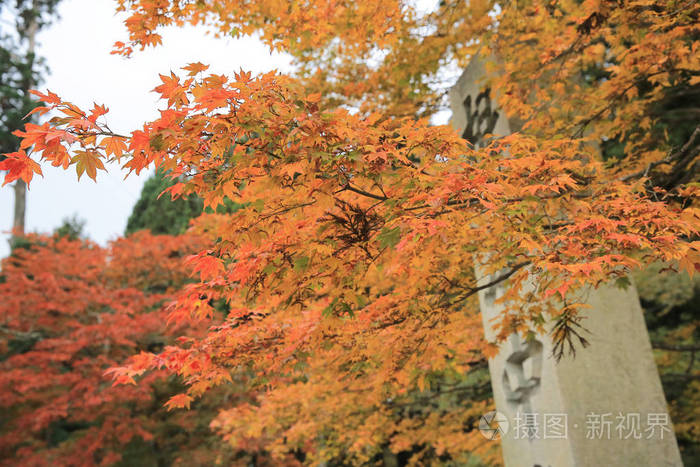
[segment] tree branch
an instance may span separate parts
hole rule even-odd
[[[682,161],[691,157],[696,139],[700,139],[700,126],[697,126],[686,143],[677,151],[668,155],[663,159],[651,163],[644,169],[621,178],[620,181],[627,181],[647,175],[651,170],[660,165],[673,163],[675,161]]]
[[[385,201],[389,199],[388,197],[371,193],[363,190],[359,188],[354,187],[348,183],[339,191],[348,190],[361,195],[381,201]]]
[[[675,345],[667,344],[659,342],[652,342],[652,348],[662,350],[674,351],[679,352],[691,352],[700,351],[700,345]]]

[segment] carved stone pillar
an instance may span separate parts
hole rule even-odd
[[[488,361],[496,408],[508,421],[509,430],[501,438],[505,467],[521,467],[682,466],[681,460],[636,290],[633,286],[624,291],[609,285],[585,291],[579,300],[591,306],[583,312],[591,346],[557,363],[552,356],[552,343],[548,335],[539,335],[528,343],[515,334],[502,344],[500,353]],[[495,93],[482,86],[485,69],[480,59],[474,59],[450,93],[453,127],[476,146],[483,144],[485,134],[507,135],[520,125],[508,119],[492,99]],[[496,340],[492,321],[504,312],[504,306],[495,302],[506,291],[503,283],[478,292],[486,340]],[[481,274],[476,264],[478,285],[488,283],[492,279]]]

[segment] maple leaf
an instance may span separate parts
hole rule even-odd
[[[220,259],[214,256],[207,254],[209,252],[203,252],[198,255],[194,255],[187,258],[186,261],[194,265],[193,272],[199,272],[202,280],[206,280],[214,278],[223,273],[224,269]]]
[[[108,155],[113,155],[118,158],[120,158],[124,152],[128,149],[124,138],[117,136],[109,136],[102,139],[101,144],[105,149],[105,153]]]
[[[29,92],[34,95],[38,97],[42,101],[54,105],[60,104],[62,101],[60,97],[56,94],[52,92],[47,90],[47,93],[45,94],[35,90],[30,90]]]
[[[25,131],[18,130],[12,133],[13,135],[23,139],[20,144],[20,149],[25,149],[34,146],[40,150],[45,146],[45,140],[47,132],[51,131],[48,124],[38,125],[29,123],[25,125]]]
[[[307,102],[315,104],[319,102],[321,99],[321,94],[319,93],[312,93],[314,94],[309,94],[306,98]]]
[[[700,242],[696,241],[690,243],[687,253],[679,259],[679,264],[680,268],[686,271],[692,278],[695,273],[700,272]]]
[[[3,186],[20,178],[28,184],[30,183],[35,172],[43,176],[40,165],[29,157],[24,150],[21,150],[13,153],[5,154],[5,159],[0,162],[0,170],[6,170],[9,172],[4,176]]]
[[[168,193],[171,195],[171,199],[175,200],[179,198],[183,195],[184,187],[185,189],[185,184],[178,182],[166,189],[158,195],[158,199],[165,194]]]
[[[102,105],[97,105],[95,102],[93,109],[92,109],[88,118],[89,121],[94,124],[96,123],[98,118],[108,113],[109,109]]]
[[[178,408],[184,408],[189,409],[193,398],[186,394],[179,394],[170,398],[165,404],[165,405],[168,410],[172,410]]]
[[[188,71],[189,76],[193,76],[201,72],[205,71],[210,67],[207,65],[205,65],[200,62],[195,62],[197,63],[192,63],[182,68],[183,70]]]
[[[36,113],[40,115],[44,115],[50,111],[50,108],[42,106],[37,106],[32,110],[24,116],[24,119],[28,119],[28,118]]]
[[[102,161],[100,154],[94,151],[86,150],[76,151],[76,155],[72,157],[71,164],[76,164],[76,171],[79,180],[84,172],[91,178],[96,181],[97,170],[106,170]]]
[[[163,98],[167,99],[170,106],[182,103],[186,104],[188,101],[186,94],[186,88],[181,84],[178,76],[171,72],[171,76],[162,75],[158,75],[163,83],[155,88],[154,90],[162,95]]]
[[[135,372],[129,368],[123,367],[119,368],[113,368],[107,369],[104,373],[105,377],[111,375],[113,381],[112,385],[115,386],[130,384],[132,385],[136,385],[136,381],[134,380]]]

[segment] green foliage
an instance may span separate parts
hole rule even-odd
[[[10,239],[10,244],[11,256],[19,249],[29,249],[34,245],[34,240],[30,239],[27,237],[17,236]]]
[[[26,57],[17,57],[14,51],[17,47],[14,41],[6,37],[0,37],[0,154],[8,153],[16,150],[19,145],[19,139],[11,133],[24,126],[23,117],[36,106],[26,91],[29,82],[38,80],[37,74],[31,70],[30,60]]]
[[[84,229],[86,221],[80,218],[76,215],[64,218],[61,225],[54,230],[54,236],[61,238],[65,237],[71,241],[85,239],[86,235]],[[29,250],[35,245],[43,246],[44,244],[38,237],[28,236],[15,236],[10,241],[11,255],[14,255],[17,250]]]
[[[211,208],[203,209],[203,200],[194,195],[173,200],[169,194],[160,195],[165,190],[175,184],[177,180],[172,180],[166,172],[158,171],[145,182],[140,198],[135,205],[127,223],[125,234],[127,235],[140,230],[149,230],[155,234],[161,234],[176,235],[185,232],[188,227],[190,220],[205,212],[210,213],[214,212]],[[222,214],[235,212],[243,206],[226,198],[217,208],[215,213]]]
[[[147,229],[156,234],[167,234],[174,235],[184,232],[187,228],[191,219],[200,215],[203,209],[203,203],[201,199],[193,196],[172,200],[168,194],[158,197],[162,192],[173,185],[175,181],[171,179],[163,171],[158,171],[144,183],[140,198],[134,207],[127,224],[126,231],[127,235],[139,230]]]
[[[650,128],[641,128],[630,129],[625,138],[617,137],[601,141],[601,147],[603,158],[611,164],[615,164],[627,157],[626,146],[631,142],[647,139],[650,149],[660,150],[670,155],[679,150],[692,139],[692,135],[698,125],[700,110],[697,105],[700,100],[700,87],[690,84],[691,75],[689,73],[684,79],[661,91],[646,81],[640,82],[637,87],[637,92],[642,95],[652,92],[659,92],[662,97],[644,110],[652,123]],[[690,170],[683,170],[681,165],[666,173],[648,173],[654,184],[668,189],[697,180],[697,165]]]
[[[697,344],[700,340],[700,330],[697,319],[697,312],[700,307],[700,275],[690,277],[684,273],[676,273],[665,268],[660,264],[654,264],[634,275],[657,361],[665,395],[670,407],[676,433],[685,465],[697,465],[700,460],[700,432],[698,428],[698,389],[700,385],[697,378],[696,363]]]
[[[74,216],[64,218],[61,225],[54,231],[54,234],[59,237],[65,237],[71,240],[77,240],[82,238],[85,236],[84,229],[86,221],[77,217],[77,215],[72,215]]]
[[[700,292],[700,276],[689,277],[686,273],[675,273],[669,270],[664,270],[663,265],[657,263],[639,271],[634,277],[641,300],[650,316],[647,322],[651,330],[663,326],[662,317],[673,311],[678,312],[684,308],[688,303],[692,303],[694,296]]]
[[[15,28],[10,34],[7,29],[0,29],[0,154],[16,151],[19,145],[19,139],[11,133],[24,127],[24,117],[38,104],[27,92],[38,84],[46,70],[41,59],[40,61],[26,44],[31,33],[30,26],[33,20],[38,31],[50,23],[56,6],[60,0],[0,0],[0,12],[4,19],[10,17],[14,18]]]

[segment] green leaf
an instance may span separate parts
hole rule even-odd
[[[615,282],[615,286],[621,289],[626,290],[631,285],[631,281],[628,277],[624,276],[624,277],[617,278]]]
[[[381,248],[394,247],[399,241],[401,237],[401,232],[399,227],[392,228],[394,229],[383,228],[381,232],[377,235],[377,239]]]
[[[297,257],[294,261],[294,269],[302,272],[306,270],[310,261],[309,257],[303,256],[301,257]]]
[[[250,204],[255,210],[256,211],[261,213],[264,208],[264,201],[263,199],[259,199]]]

